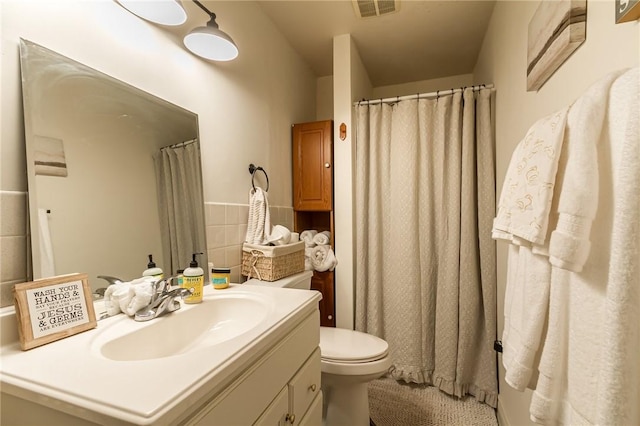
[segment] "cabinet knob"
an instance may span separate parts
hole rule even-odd
[[[285,418],[285,421],[290,423],[293,424],[294,424],[295,420],[295,414],[287,414]]]
[[[311,384],[313,385],[309,386],[309,389],[313,392],[315,392],[317,388],[317,385],[316,384]]]
[[[329,162],[325,162],[327,163],[324,163],[324,167],[326,168],[330,168],[331,166]]]

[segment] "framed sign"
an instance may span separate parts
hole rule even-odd
[[[21,347],[26,350],[52,342],[96,327],[97,323],[87,274],[71,274],[14,285],[14,300]]]
[[[616,14],[616,23],[621,23],[636,20],[640,18],[640,0],[615,0]]]

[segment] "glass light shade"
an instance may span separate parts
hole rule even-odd
[[[116,2],[129,11],[139,17],[157,24],[172,26],[182,25],[187,20],[187,15],[181,4],[176,0],[116,0]]]
[[[231,38],[225,33],[219,29],[213,18],[205,27],[198,27],[185,36],[184,41],[185,46],[192,52],[197,55],[206,59],[217,61],[228,61],[236,58],[239,52],[237,47]]]

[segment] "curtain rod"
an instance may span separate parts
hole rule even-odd
[[[433,92],[412,95],[400,96],[382,99],[365,100],[359,101],[353,103],[354,106],[361,105],[370,105],[382,103],[391,103],[404,100],[431,98],[454,94],[455,93],[460,92],[467,88],[471,88],[474,91],[478,91],[483,88],[491,89],[495,88],[493,84],[482,84],[478,85],[465,87],[453,89],[441,90]]]
[[[187,146],[198,141],[198,139],[192,139],[194,140],[189,140],[170,145],[165,146],[160,148],[161,150],[169,148],[178,148]]]

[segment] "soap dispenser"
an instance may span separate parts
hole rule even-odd
[[[184,303],[193,304],[202,302],[203,296],[204,270],[198,266],[198,262],[196,260],[196,256],[203,253],[194,253],[188,268],[185,269],[183,273],[183,288],[191,290],[192,294],[184,298]]]
[[[145,271],[143,271],[142,275],[145,276],[151,276],[155,278],[157,280],[161,280],[163,277],[163,272],[161,268],[157,267],[155,263],[152,258],[152,254],[148,254],[149,262]]]

